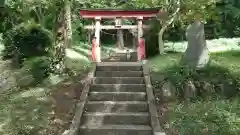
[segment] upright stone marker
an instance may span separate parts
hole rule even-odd
[[[208,49],[206,45],[205,35],[204,30],[204,24],[199,21],[195,21],[194,23],[190,24],[187,28],[186,33],[186,37],[188,42],[188,46],[182,59],[182,61],[183,63],[195,68],[200,68],[205,66],[208,64],[210,57]]]

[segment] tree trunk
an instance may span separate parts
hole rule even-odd
[[[162,27],[158,34],[158,39],[159,49],[159,53],[160,55],[164,54],[164,46],[163,35],[167,27],[167,25],[166,25]]]
[[[206,43],[204,29],[204,25],[201,21],[197,20],[195,20],[194,23],[190,24],[187,28],[186,33],[186,37],[188,42],[188,46],[182,58],[181,63],[189,66],[193,68],[198,68],[205,67],[208,63],[210,58],[208,49]]]
[[[163,24],[163,25],[158,34],[158,39],[159,49],[159,53],[160,55],[164,54],[164,46],[163,35],[165,31],[168,27],[170,25],[171,25],[174,20],[174,18],[171,18],[167,23]]]
[[[66,48],[71,45],[72,40],[72,36],[71,19],[71,2],[68,0],[64,0],[63,3],[63,7],[57,15],[58,15],[56,23],[56,27],[55,31],[56,33],[55,48],[54,63],[54,67],[59,73],[63,73],[65,69],[65,65],[64,63],[66,55]]]
[[[69,0],[64,0],[64,14],[65,26],[66,38],[65,36],[66,44],[68,47],[71,46],[72,40],[72,33],[71,18],[71,1]]]
[[[180,0],[178,0],[176,3],[177,6],[175,12],[170,16],[169,17],[169,19],[165,19],[168,18],[168,17],[164,16],[160,16],[163,14],[158,14],[161,15],[157,17],[159,18],[156,18],[160,21],[163,21],[163,25],[158,34],[158,40],[159,48],[159,52],[161,55],[164,54],[164,46],[163,35],[165,31],[168,27],[168,26],[172,24],[177,14],[180,10]],[[169,2],[168,0],[165,1],[167,5]]]
[[[118,29],[117,32],[117,45],[119,49],[124,49],[124,43],[123,30],[122,29]]]
[[[55,70],[61,73],[63,72],[65,68],[64,63],[66,52],[65,53],[66,45],[65,39],[66,35],[65,29],[64,25],[65,27],[64,14],[64,10],[61,10],[58,16],[56,24],[56,37],[55,44],[54,48],[55,46],[54,63],[53,62],[54,66],[54,69],[57,69]]]

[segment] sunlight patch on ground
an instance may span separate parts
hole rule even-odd
[[[45,89],[44,88],[40,88],[36,87],[38,88],[31,88],[27,91],[24,92],[19,95],[20,97],[19,98],[23,97],[24,98],[33,96],[37,96],[38,97],[43,96],[43,94],[45,91]]]
[[[8,124],[7,123],[6,121],[2,121],[0,124],[0,133],[4,131],[4,127]]]
[[[49,75],[51,76],[47,79],[47,83],[48,81],[51,85],[55,85],[64,80],[65,78],[61,76],[57,75]]]
[[[160,55],[156,57],[151,58],[150,57],[149,62],[151,65],[151,70],[155,72],[157,72],[161,71],[161,70],[171,66],[178,63],[181,57],[182,53],[169,53],[169,54],[161,56]]]
[[[37,100],[40,101],[48,101],[49,99],[49,98],[45,96],[46,97],[38,97]]]
[[[82,59],[88,61],[88,58],[85,56],[69,48],[67,49],[66,50],[66,56],[71,59]]]
[[[0,55],[1,53],[4,48],[3,43],[2,45],[0,41]]]
[[[240,38],[218,38],[220,39],[206,40],[207,44],[207,46],[210,52],[218,52],[234,50],[240,50]],[[178,52],[184,52],[187,48],[187,42],[185,41],[181,42],[166,42],[165,45],[167,48],[166,50],[172,50]]]
[[[75,49],[85,53],[89,55],[91,54],[91,50],[89,49],[85,49],[80,46],[74,46],[73,49]]]
[[[4,48],[2,38],[2,33],[0,33],[0,55],[1,53]]]

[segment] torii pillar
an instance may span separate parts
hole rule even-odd
[[[137,36],[138,40],[138,45],[137,49],[138,61],[144,60],[146,57],[145,46],[145,42],[143,38],[143,22],[142,24],[143,17],[137,17],[137,28],[138,32]]]
[[[93,57],[92,55],[92,57],[93,61],[97,62],[101,62],[101,56],[100,41],[100,29],[101,23],[100,25],[101,17],[95,17],[95,36],[94,38],[96,39],[93,39],[92,52]]]

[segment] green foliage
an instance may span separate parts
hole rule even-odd
[[[38,83],[42,82],[45,78],[49,76],[51,70],[50,69],[50,59],[46,56],[40,56],[42,57],[37,57],[26,60],[23,64],[24,66],[22,68],[27,71],[31,74],[34,80],[33,82],[37,84]]]
[[[14,77],[16,77],[16,82],[18,86],[18,87],[22,88],[26,88],[30,87],[35,86],[42,83],[50,74],[52,72],[51,70],[50,63],[51,61],[49,57],[45,56],[39,56],[41,57],[36,57],[25,60],[22,65],[21,69],[18,70],[18,74]]]
[[[5,48],[3,52],[3,57],[6,59],[16,59],[17,57],[17,61],[21,64],[25,59],[37,56],[42,56],[47,55],[51,52],[49,52],[52,45],[52,38],[51,33],[44,29],[41,25],[33,23],[28,23],[30,24],[21,24],[8,31],[4,36],[4,44]]]
[[[52,42],[52,36],[50,32],[42,27],[41,25],[34,23],[29,22],[31,23],[23,23],[7,31],[4,35],[3,44],[4,42],[3,58],[12,60],[12,62],[17,68],[21,67],[20,72],[19,79],[18,77],[17,82],[20,87],[24,86],[28,86],[37,84],[41,82],[49,75],[50,71],[50,62]]]

